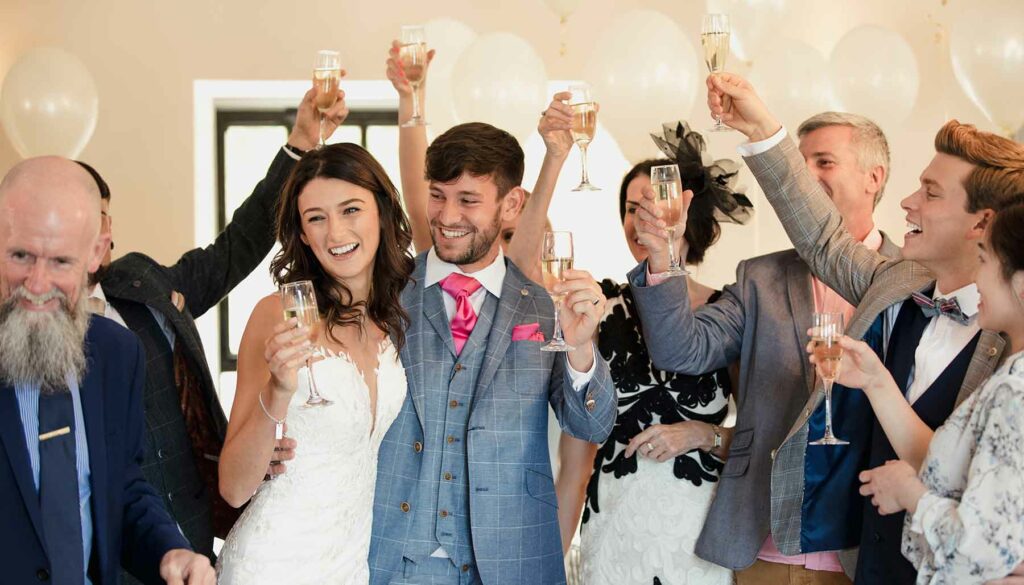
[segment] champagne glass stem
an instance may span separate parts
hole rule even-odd
[[[311,359],[306,359],[307,377],[309,388],[309,397],[307,401],[307,405],[314,405],[327,404],[330,402],[325,399],[322,396],[319,392],[316,385],[315,379],[312,372]]]
[[[325,117],[323,113],[321,113],[319,123],[319,143],[320,147],[326,146],[325,145],[324,129],[325,123]]]
[[[554,318],[555,316],[554,328],[552,342],[555,343],[560,344],[564,343],[563,333],[560,324],[560,312],[562,301],[555,302]]]
[[[666,229],[668,236],[668,249],[670,264],[670,270],[677,270],[680,268],[679,261],[677,257],[674,244],[675,238],[675,228],[670,227]]]
[[[582,174],[581,185],[589,185],[588,162],[587,154],[589,145],[590,144],[584,143],[580,145],[581,158],[582,166]]]
[[[823,382],[825,390],[825,404],[826,414],[824,440],[831,440],[835,438],[832,431],[832,406],[831,402],[832,394],[833,380],[829,379],[825,379]]]
[[[414,87],[412,91],[413,105],[413,112],[411,122],[418,123],[421,117],[419,110],[419,103],[418,88]]]

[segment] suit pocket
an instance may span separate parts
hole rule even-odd
[[[730,455],[729,459],[726,462],[720,475],[721,478],[732,477],[739,477],[745,474],[749,465],[750,454],[742,454],[740,455]]]
[[[735,431],[730,446],[730,456],[734,453],[739,453],[741,454],[749,451],[752,444],[754,428],[749,428],[747,429],[739,430]]]
[[[558,505],[554,485],[553,479],[545,473],[532,469],[525,469],[525,476],[527,493],[532,497],[557,509]]]

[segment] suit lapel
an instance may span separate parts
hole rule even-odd
[[[791,313],[793,317],[794,332],[797,337],[797,347],[803,347],[808,339],[807,332],[812,326],[812,318],[814,303],[810,271],[806,264],[797,257],[792,260],[787,267],[787,284]],[[815,372],[806,358],[801,360],[807,392],[811,395],[814,391]]]
[[[477,382],[475,404],[489,386],[495,375],[498,368],[504,359],[505,354],[511,342],[511,330],[518,314],[521,303],[531,295],[536,293],[528,288],[525,278],[512,262],[506,262],[507,269],[502,288],[502,294],[500,298],[487,336],[486,351]]]
[[[955,402],[957,407],[980,386],[992,373],[996,368],[1003,356],[1006,341],[1001,335],[991,331],[983,330],[971,360]]]
[[[39,496],[34,483],[27,445],[24,436],[24,428],[21,421],[18,403],[14,388],[6,385],[0,385],[0,442],[6,450],[18,487],[40,542],[44,544],[41,520],[41,511],[39,505]]]
[[[87,370],[79,389],[80,398],[82,405],[88,446],[92,493],[92,509],[94,521],[94,537],[97,548],[98,558],[103,559],[110,558],[108,549],[110,545],[106,537],[107,531],[104,523],[108,517],[107,502],[108,485],[107,452],[103,394],[103,371],[97,368],[95,358],[91,355],[87,355]],[[99,346],[97,343],[87,343],[87,348]]]
[[[422,295],[422,308],[424,317],[428,321],[447,350],[455,357],[456,353],[450,325],[445,309],[443,293],[438,283],[424,289]]]

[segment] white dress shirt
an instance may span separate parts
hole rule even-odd
[[[101,284],[97,284],[93,289],[89,297],[91,299],[99,299],[103,304],[104,308],[102,316],[114,321],[123,327],[128,328],[119,312],[107,300]],[[176,333],[173,326],[167,318],[161,313],[151,307],[147,306],[168,342],[169,347],[173,350],[176,337]]]

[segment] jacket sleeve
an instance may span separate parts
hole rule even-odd
[[[594,443],[601,443],[610,435],[616,416],[617,397],[608,366],[595,345],[593,350],[595,362],[594,374],[588,382],[578,390],[574,389],[571,376],[568,369],[568,360],[561,354],[556,356],[550,381],[549,402],[563,430],[573,437]],[[590,400],[594,401],[593,408],[588,410],[585,404]]]
[[[236,210],[230,222],[211,245],[186,252],[167,272],[175,289],[183,293],[190,312],[196,319],[215,305],[258,266],[272,248],[275,241],[276,210],[282,188],[296,162],[281,148],[272,163],[264,179],[259,182],[252,193]]]
[[[122,544],[121,559],[124,567],[144,583],[162,584],[163,580],[159,576],[159,563],[167,551],[181,548],[191,550],[191,546],[165,508],[161,499],[142,475],[144,414],[142,400],[145,377],[145,360],[141,344],[134,339],[134,373],[130,380],[123,443],[119,447],[126,451],[124,473],[122,478],[112,477],[112,483],[121,480],[123,484]]]

